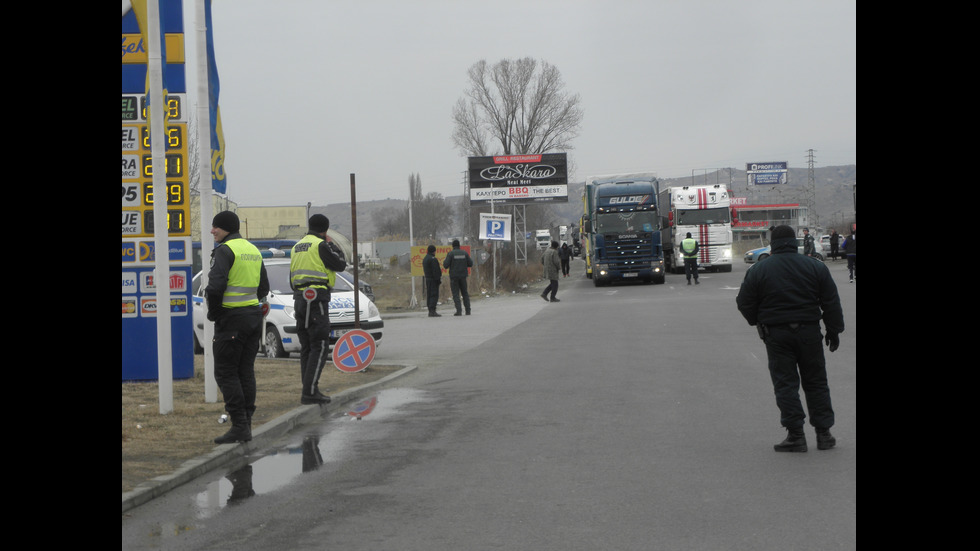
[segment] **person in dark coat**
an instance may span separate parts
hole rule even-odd
[[[545,301],[556,302],[561,302],[556,297],[559,283],[560,261],[558,254],[558,243],[555,241],[551,241],[550,248],[545,251],[542,257],[543,271],[543,277],[551,282],[545,289],[541,296]],[[548,297],[550,292],[550,300]]]
[[[838,234],[836,230],[832,230],[830,237],[830,255],[833,260],[835,260],[839,254],[840,235]]]
[[[442,317],[436,311],[437,306],[442,273],[439,261],[435,256],[436,247],[430,244],[427,249],[427,253],[422,262],[424,281],[426,288],[426,292],[428,312],[428,317]]]
[[[788,430],[787,438],[773,447],[778,452],[806,452],[807,448],[804,426],[805,416],[798,389],[803,388],[811,425],[816,428],[817,446],[820,450],[832,448],[836,442],[830,431],[835,419],[832,407],[823,348],[825,342],[832,353],[839,347],[839,335],[844,329],[844,320],[837,288],[826,265],[814,258],[798,254],[795,233],[791,227],[783,225],[772,229],[771,256],[764,262],[754,264],[747,271],[736,298],[737,307],[749,324],[757,327],[766,345],[768,364],[782,426]],[[826,333],[822,336],[820,325],[822,319]]]
[[[849,236],[844,241],[842,245],[847,261],[847,265],[849,273],[849,283],[853,283],[856,277],[856,230],[852,230]]]
[[[454,316],[462,315],[462,307],[465,307],[465,314],[470,316],[471,312],[470,298],[467,286],[467,280],[469,269],[473,266],[473,262],[467,251],[460,248],[459,239],[454,239],[452,243],[452,249],[447,255],[443,263],[443,267],[448,269],[455,310]]]
[[[567,243],[563,243],[560,248],[558,252],[561,265],[561,272],[563,277],[568,277],[569,273],[570,259],[572,255]]]

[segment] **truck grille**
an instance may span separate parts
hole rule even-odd
[[[615,266],[617,270],[628,272],[649,268],[649,263],[654,253],[652,240],[650,234],[641,234],[634,238],[611,235],[604,236],[606,258],[611,265]],[[643,265],[631,266],[638,261],[643,261]]]

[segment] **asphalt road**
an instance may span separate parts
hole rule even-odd
[[[783,438],[766,365],[764,345],[737,312],[734,300],[746,266],[738,263],[731,274],[702,274],[699,286],[686,286],[682,275],[668,275],[666,285],[634,284],[595,288],[575,261],[572,278],[560,280],[559,303],[545,303],[535,294],[486,300],[473,307],[473,316],[428,318],[421,314],[386,318],[386,336],[374,361],[412,363],[419,369],[379,391],[372,402],[358,407],[362,418],[336,414],[287,437],[243,469],[204,476],[123,515],[123,549],[212,549],[479,550],[486,549],[609,550],[854,549],[856,545],[856,284],[848,284],[844,262],[829,263],[842,296],[846,325],[839,351],[827,354],[830,387],[837,418],[837,448],[818,452],[812,428],[808,428],[809,453],[775,453],[771,446]]]

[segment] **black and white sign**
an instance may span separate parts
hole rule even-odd
[[[567,157],[565,153],[513,155],[468,158],[470,190],[470,204],[485,204],[491,201],[518,204],[545,202],[568,202],[568,192]]]

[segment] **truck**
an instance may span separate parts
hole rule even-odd
[[[546,229],[539,229],[535,231],[535,244],[537,250],[544,250],[550,248],[551,237],[550,230]]]
[[[655,176],[647,174],[587,177],[583,192],[583,213],[581,224],[584,245],[583,254],[586,261],[586,276],[593,280],[594,286],[602,286],[616,281],[639,280],[661,284],[665,282],[664,257],[662,249],[661,220],[658,207],[660,181]]]
[[[662,190],[659,203],[666,220],[661,220],[664,229],[661,233],[666,269],[672,273],[684,273],[684,260],[680,245],[688,231],[699,244],[698,267],[710,271],[730,272],[732,268],[733,220],[730,192],[724,184],[667,187]]]

